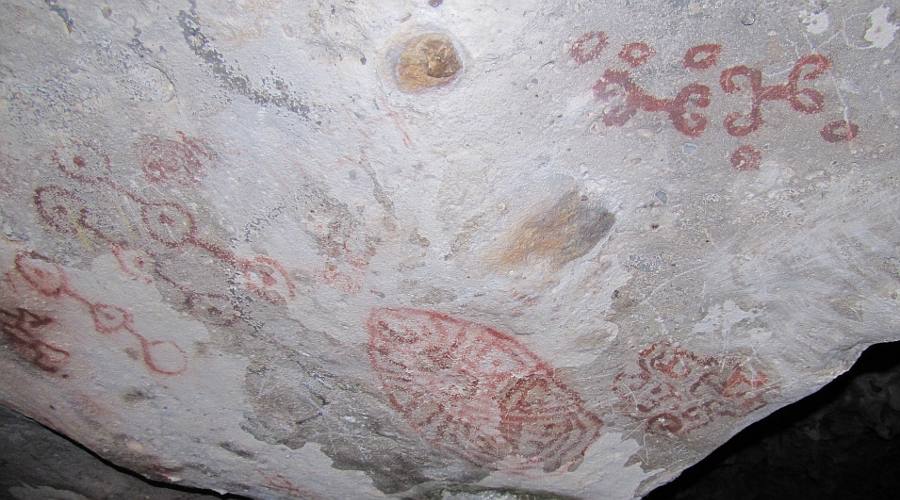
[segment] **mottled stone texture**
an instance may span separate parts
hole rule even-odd
[[[812,392],[845,370],[868,344],[895,339],[900,331],[900,247],[897,132],[900,127],[895,4],[863,0],[814,4],[689,1],[378,1],[193,0],[184,2],[0,1],[0,372],[0,402],[76,440],[114,463],[161,480],[260,497],[365,498],[500,494],[633,498],[672,478],[748,424]]]

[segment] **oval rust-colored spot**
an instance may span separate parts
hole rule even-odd
[[[499,245],[489,258],[494,263],[501,269],[509,269],[529,263],[533,264],[539,261],[547,262],[556,269],[590,252],[610,231],[615,221],[615,215],[606,210],[601,204],[576,190],[568,192],[548,207],[540,209],[526,216],[498,241]]]
[[[408,92],[416,92],[444,85],[452,81],[459,72],[462,66],[458,53],[451,39],[445,35],[437,33],[427,33],[408,40],[400,54],[396,69],[396,79],[401,90]]]

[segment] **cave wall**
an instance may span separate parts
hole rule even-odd
[[[633,498],[669,480],[748,424],[812,392],[847,369],[866,346],[898,337],[898,82],[896,2],[746,2],[430,1],[2,1],[0,24],[0,326],[0,401],[75,440],[112,462],[154,479],[257,497],[365,498],[424,497],[446,491],[515,491],[576,497]]]

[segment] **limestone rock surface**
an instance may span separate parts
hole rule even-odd
[[[110,461],[157,480],[262,498],[435,498],[523,494],[586,498],[634,498],[671,479],[753,421],[813,392],[849,367],[867,345],[900,338],[900,177],[897,1],[800,2],[523,0],[519,1],[188,0],[182,1],[0,0],[0,402],[78,441]]]

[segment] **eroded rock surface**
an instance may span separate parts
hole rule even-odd
[[[162,480],[257,497],[368,498],[490,494],[507,491],[580,498],[633,498],[672,478],[749,423],[812,392],[848,368],[865,346],[899,336],[898,128],[897,4],[867,1],[810,4],[725,2],[417,1],[357,2],[284,1],[84,2],[2,0],[0,60],[0,270],[1,402],[77,440],[113,462]]]

